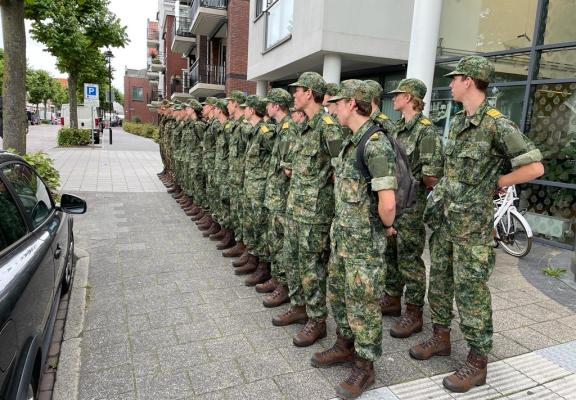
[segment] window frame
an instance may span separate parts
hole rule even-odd
[[[260,17],[265,15],[264,26],[264,41],[263,39],[264,46],[263,50],[261,54],[265,54],[278,47],[290,40],[291,40],[293,32],[291,32],[275,42],[269,45],[268,40],[268,27],[269,9],[273,7],[274,5],[283,0],[261,0],[263,1],[267,1],[267,4]],[[293,4],[292,15],[292,19],[294,16],[294,11],[295,5]]]
[[[26,229],[26,233],[17,240],[6,247],[0,250],[0,256],[2,256],[9,253],[15,248],[28,238],[33,231],[31,228],[31,222],[27,216],[24,210],[19,198],[15,192],[13,187],[10,182],[4,175],[1,170],[6,166],[10,164],[15,163],[15,161],[11,161],[4,163],[0,164],[0,182],[6,187],[7,193],[11,196],[23,222]]]
[[[132,86],[131,89],[131,93],[132,101],[141,101],[141,102],[145,101],[145,98],[144,87],[136,86]],[[142,91],[142,97],[140,98],[136,98],[134,95],[134,89],[141,89]]]

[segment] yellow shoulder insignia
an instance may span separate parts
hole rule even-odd
[[[282,125],[282,129],[287,129],[289,128],[289,124],[290,123],[286,122]]]
[[[225,126],[225,129],[229,129],[231,125],[229,124],[231,123],[227,123]]]
[[[267,133],[269,132],[269,128],[265,125],[263,125],[260,129],[262,133]]]
[[[379,134],[377,133],[375,133],[371,135],[370,138],[371,141],[375,141],[379,139]]]
[[[420,122],[421,124],[426,126],[431,125],[431,121],[427,118],[425,117],[420,120]]]
[[[485,113],[488,115],[492,117],[493,118],[497,118],[502,117],[502,114],[497,110],[493,108],[491,108]]]
[[[326,124],[330,125],[334,124],[334,122],[331,116],[329,115],[324,115],[322,118]]]
[[[381,113],[376,117],[381,120],[386,120],[390,118],[386,115],[387,114],[382,113]]]

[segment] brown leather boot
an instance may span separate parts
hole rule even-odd
[[[180,191],[178,192],[173,193],[172,196],[173,198],[177,200],[181,198],[183,198],[181,197],[185,195],[184,194],[182,190],[180,188]]]
[[[258,259],[255,255],[249,254],[247,263],[235,269],[234,272],[237,275],[244,275],[255,272],[258,267]]]
[[[411,357],[420,360],[426,360],[435,355],[442,356],[449,356],[451,352],[450,332],[450,328],[437,324],[433,324],[433,336],[425,341],[410,348],[409,353]]]
[[[443,385],[452,392],[463,393],[468,391],[475,386],[481,386],[486,383],[487,369],[487,356],[481,355],[471,349],[468,354],[466,363],[462,366],[453,374],[444,378],[443,381]]]
[[[354,340],[345,338],[338,332],[335,344],[331,348],[321,352],[316,352],[311,358],[311,366],[318,368],[324,368],[343,363],[354,362],[355,360]]]
[[[197,222],[206,217],[206,214],[202,209],[199,213],[191,217],[191,220],[195,222]]]
[[[233,267],[236,268],[245,265],[249,260],[249,255],[250,255],[247,248],[245,246],[244,250],[245,251],[241,254],[239,259],[233,262],[232,263]]]
[[[202,233],[203,237],[209,237],[210,235],[220,231],[221,230],[221,226],[216,222],[213,222],[212,226],[207,230]]]
[[[224,250],[232,247],[235,246],[236,242],[234,236],[234,232],[230,230],[226,230],[226,233],[221,242],[218,243],[216,247],[219,250]]]
[[[227,232],[228,231],[224,228],[221,228],[219,231],[213,234],[209,235],[209,239],[213,241],[219,241],[223,239]]]
[[[197,213],[195,214],[191,208],[189,209],[184,209],[185,213],[188,216],[193,217],[198,214]]]
[[[262,283],[256,285],[255,288],[256,292],[261,293],[270,293],[274,291],[278,285],[278,281],[274,278],[270,278],[270,279]]]
[[[343,399],[354,399],[358,397],[375,382],[375,376],[373,362],[356,356],[355,364],[349,376],[337,386],[336,391],[338,396]]]
[[[275,326],[285,326],[297,323],[301,324],[305,324],[308,320],[305,306],[298,306],[292,305],[287,311],[272,318],[272,324]]]
[[[265,262],[259,262],[256,271],[249,277],[245,281],[245,285],[250,287],[263,282],[267,281],[270,277],[270,267],[269,263]]]
[[[414,333],[421,332],[423,325],[423,314],[422,307],[411,304],[407,304],[405,312],[401,319],[394,324],[390,330],[390,336],[397,338],[406,338],[410,336]]]
[[[179,191],[180,189],[177,185],[173,185],[168,188],[167,193],[172,194],[173,194]]]
[[[242,255],[245,249],[243,242],[239,241],[232,247],[228,249],[222,253],[223,257],[229,258],[232,257],[238,257]]]
[[[319,339],[325,338],[327,334],[326,325],[325,319],[309,319],[305,326],[297,333],[293,339],[294,345],[301,347],[305,347],[309,346],[313,344]]]
[[[190,210],[192,213],[192,215],[196,215],[203,211],[202,210],[201,207],[198,206],[194,204],[193,203],[190,209]]]
[[[214,223],[214,221],[210,218],[209,218],[204,221],[206,222],[198,223],[197,225],[199,229],[200,230],[204,232],[210,229]]]
[[[290,301],[288,287],[285,285],[279,284],[273,292],[263,297],[263,305],[268,308],[272,308],[277,307]]]
[[[385,293],[379,302],[381,310],[382,315],[393,316],[397,317],[401,315],[401,298],[399,297],[391,296]]]

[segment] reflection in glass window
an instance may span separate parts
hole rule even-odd
[[[438,49],[439,56],[458,56],[481,52],[489,52],[529,47],[532,43],[537,0],[444,0],[443,4]]]
[[[268,11],[266,27],[266,48],[268,48],[288,37],[292,33],[293,27],[293,9],[294,7],[293,0],[279,0],[269,7]]]
[[[513,87],[496,87],[488,88],[487,93],[487,99],[490,104],[518,125],[521,124],[523,103],[525,91],[525,86],[515,86]]]
[[[576,41],[576,26],[575,22],[576,8],[576,1],[572,0],[548,0],[547,10],[545,10],[545,15],[546,17],[543,26],[544,35],[543,40],[543,44],[548,44],[572,41]]]
[[[527,134],[544,155],[545,175],[540,179],[568,183],[576,183],[576,83],[568,83],[566,84],[555,84],[539,85],[534,88],[532,96],[532,109]]]
[[[537,77],[540,79],[551,79],[572,78],[576,78],[576,48],[572,47],[573,48],[566,48],[543,51],[541,54]]]
[[[0,181],[0,252],[18,240],[26,234],[27,230],[26,226],[12,196],[2,181]]]
[[[142,87],[132,87],[132,99],[136,101],[143,101],[144,99],[144,91]]]

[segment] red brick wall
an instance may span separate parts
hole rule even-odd
[[[124,79],[124,103],[125,121],[132,121],[136,116],[143,122],[147,122],[152,123],[156,121],[158,115],[154,112],[151,112],[147,107],[151,91],[150,85],[148,80],[144,78],[125,76]],[[142,87],[144,92],[144,96],[142,101],[132,100],[132,87]]]
[[[250,21],[249,12],[249,0],[228,0],[228,25],[227,40],[226,93],[228,94],[233,90],[241,90],[253,95],[256,90],[256,83],[251,81],[246,81],[249,31],[249,25]]]
[[[165,26],[164,24],[165,36],[165,41],[166,69],[164,77],[165,81],[165,93],[164,97],[169,99],[172,93],[171,90],[171,78],[174,74],[182,78],[182,70],[188,67],[187,59],[182,57],[182,53],[173,53],[171,49],[173,37],[172,28],[175,21],[175,16],[167,16]]]

